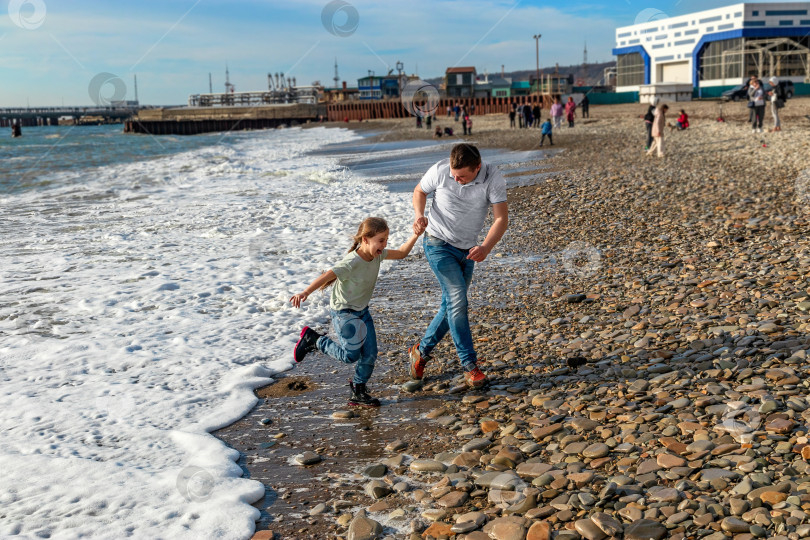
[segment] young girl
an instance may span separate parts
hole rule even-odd
[[[373,371],[377,354],[377,339],[373,321],[369,313],[368,304],[376,284],[381,262],[387,259],[403,259],[409,254],[422,231],[413,235],[397,250],[386,249],[390,229],[384,219],[370,216],[360,224],[347,255],[335,266],[318,277],[302,292],[293,296],[289,301],[297,308],[316,290],[325,288],[334,283],[330,301],[330,310],[334,329],[338,337],[339,343],[305,325],[294,348],[294,360],[300,363],[309,352],[318,350],[337,360],[347,363],[356,363],[355,374],[350,384],[351,394],[349,405],[379,407],[380,401],[368,394],[366,384]]]

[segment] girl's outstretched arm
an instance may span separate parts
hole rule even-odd
[[[301,303],[305,301],[311,293],[317,290],[325,284],[336,279],[337,277],[334,272],[330,269],[317,278],[301,293],[294,295],[290,300],[294,307],[300,308]]]
[[[415,244],[419,236],[424,231],[424,227],[422,224],[419,234],[414,233],[405,243],[395,250],[388,250],[387,254],[386,259],[392,260],[396,260],[405,258],[410,252]]]

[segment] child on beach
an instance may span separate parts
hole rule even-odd
[[[676,121],[676,129],[680,131],[688,128],[689,126],[688,116],[684,109],[680,109],[680,114]]]
[[[561,128],[561,124],[563,116],[563,106],[561,102],[559,97],[555,97],[553,105],[551,107],[550,113],[554,121],[554,128]]]
[[[348,405],[378,407],[381,402],[368,394],[366,385],[373,371],[377,354],[377,344],[375,328],[368,307],[377,279],[381,262],[387,259],[403,259],[409,254],[423,229],[413,235],[397,250],[386,250],[389,233],[388,225],[382,218],[368,217],[361,223],[346,256],[337,264],[317,278],[302,292],[293,296],[290,301],[297,309],[315,291],[334,284],[330,299],[330,308],[333,326],[338,338],[339,343],[305,325],[293,350],[295,361],[300,363],[309,352],[318,350],[335,359],[347,363],[356,363],[355,373],[350,383],[351,393]]]
[[[544,141],[547,135],[549,137],[550,145],[554,145],[552,135],[552,124],[549,118],[542,125],[540,147],[544,146]]]

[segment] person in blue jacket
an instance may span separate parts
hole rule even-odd
[[[550,145],[554,145],[552,135],[552,124],[549,118],[542,124],[541,131],[541,140],[539,146],[543,147],[546,136],[549,138]]]

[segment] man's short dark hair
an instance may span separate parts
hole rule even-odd
[[[474,145],[463,143],[454,146],[451,151],[450,156],[450,168],[457,169],[468,168],[472,170],[476,169],[481,163],[481,158],[479,150]]]

